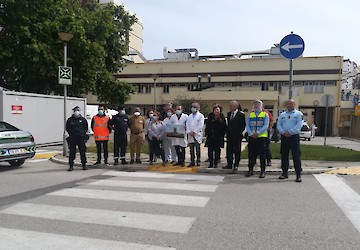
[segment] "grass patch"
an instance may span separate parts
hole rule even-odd
[[[87,152],[90,153],[96,153],[97,151],[96,149],[96,145],[90,144],[91,145],[87,145]],[[145,141],[143,144],[141,151],[141,153],[149,154],[149,151],[147,142]],[[109,142],[108,145],[108,151],[110,152],[114,152],[114,146],[113,142]],[[129,143],[126,149],[127,153],[129,153],[130,152]]]
[[[342,148],[338,148],[330,146],[310,145],[300,145],[301,153],[301,159],[304,160],[332,161],[355,162],[360,161],[360,152],[354,150]],[[281,159],[280,152],[280,143],[271,143],[270,148],[272,155],[273,159]],[[247,147],[242,153],[245,157],[248,155],[248,151]],[[290,151],[290,158],[292,158],[291,155]]]

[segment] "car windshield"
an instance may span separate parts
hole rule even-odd
[[[301,129],[301,131],[308,131],[309,130],[309,126],[305,124],[304,124]]]
[[[5,122],[0,122],[0,132],[11,131],[19,131],[19,129]]]

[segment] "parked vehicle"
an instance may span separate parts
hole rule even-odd
[[[311,134],[311,130],[310,126],[306,123],[304,122],[301,129],[300,134],[300,138],[302,138],[302,139],[310,141],[312,136]]]
[[[34,138],[31,133],[21,130],[6,122],[0,121],[0,161],[6,161],[13,167],[19,167],[24,163],[27,158],[31,158],[35,155],[36,149],[36,145],[34,141]]]

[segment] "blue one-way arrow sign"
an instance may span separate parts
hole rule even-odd
[[[304,40],[299,36],[295,34],[289,34],[282,39],[280,43],[280,51],[281,55],[288,59],[294,59],[302,55],[303,52],[305,47]]]

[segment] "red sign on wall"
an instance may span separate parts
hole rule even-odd
[[[14,114],[22,114],[22,105],[11,105],[11,113]]]

